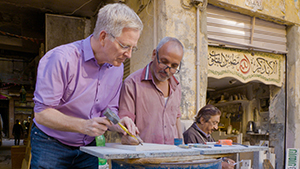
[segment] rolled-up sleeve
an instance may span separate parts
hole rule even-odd
[[[57,106],[59,104],[64,92],[65,86],[68,82],[68,77],[66,73],[67,72],[69,68],[69,64],[67,60],[63,57],[62,56],[62,52],[61,54],[60,50],[55,50],[54,52],[50,52],[41,59],[39,63],[38,70],[36,86],[36,89],[34,93],[34,98],[35,106],[34,111],[37,112],[43,111],[44,109]]]

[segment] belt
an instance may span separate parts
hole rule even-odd
[[[64,144],[59,141],[53,137],[50,136],[45,133],[40,129],[39,129],[37,125],[33,122],[33,127],[34,127],[44,134],[51,138],[52,139],[56,141],[60,144],[64,146],[73,150],[79,149],[81,147],[79,146],[77,147]],[[92,142],[85,146],[92,146],[96,145],[95,142],[95,138]]]

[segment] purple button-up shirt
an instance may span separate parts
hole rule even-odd
[[[89,38],[57,47],[47,52],[39,62],[36,86],[33,99],[35,103],[34,112],[38,113],[48,108],[54,108],[67,115],[84,119],[89,119],[101,116],[103,111],[108,107],[116,113],[118,112],[118,104],[123,75],[123,64],[119,68],[106,63],[100,67],[95,59],[90,42],[91,35]],[[88,144],[93,141],[94,137],[78,133],[61,131],[55,130],[36,123],[34,118],[35,125],[48,135],[55,138],[64,144],[72,146],[83,146]]]

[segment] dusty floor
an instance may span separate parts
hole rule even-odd
[[[11,146],[15,145],[14,144],[14,140],[12,139],[3,139],[2,142],[2,146],[0,146],[0,169],[10,169],[12,168],[11,161]],[[23,141],[20,142],[23,143]]]

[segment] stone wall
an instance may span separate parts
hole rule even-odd
[[[200,107],[205,104],[207,85],[207,59],[206,16],[205,10],[199,13],[200,30],[199,34],[200,62],[196,63],[197,49],[197,36],[196,31],[197,21],[196,8],[194,7],[187,9],[183,7],[180,0],[152,0],[139,14],[145,26],[138,45],[140,50],[131,58],[131,73],[145,66],[151,59],[151,54],[157,43],[165,36],[173,36],[179,39],[183,44],[185,48],[185,54],[182,63],[182,68],[180,74],[176,75],[182,86],[182,100],[181,105],[182,119],[192,120],[197,110],[196,71],[196,64],[200,64],[200,92],[199,91],[200,98],[199,103]],[[208,3],[225,9],[229,11],[237,12],[251,16],[255,16],[262,19],[289,26],[287,30],[287,37],[288,43],[287,48],[288,52],[287,56],[287,71],[286,69],[287,90],[285,87],[285,81],[281,88],[270,86],[270,117],[275,117],[271,120],[272,128],[276,131],[281,131],[279,134],[275,132],[270,133],[271,146],[278,147],[275,151],[279,152],[277,168],[282,168],[284,164],[284,153],[285,145],[282,137],[286,138],[286,147],[300,148],[300,137],[296,134],[300,132],[300,113],[298,103],[300,102],[299,95],[299,81],[297,73],[297,66],[300,53],[299,49],[300,33],[299,25],[300,21],[300,14],[299,10],[300,4],[298,0],[293,1],[281,0],[260,0],[256,1],[248,0],[209,0]],[[140,6],[140,1],[130,1],[130,4],[137,12]],[[285,135],[285,124],[287,122],[287,132]],[[188,4],[189,0],[183,0],[184,4]]]

